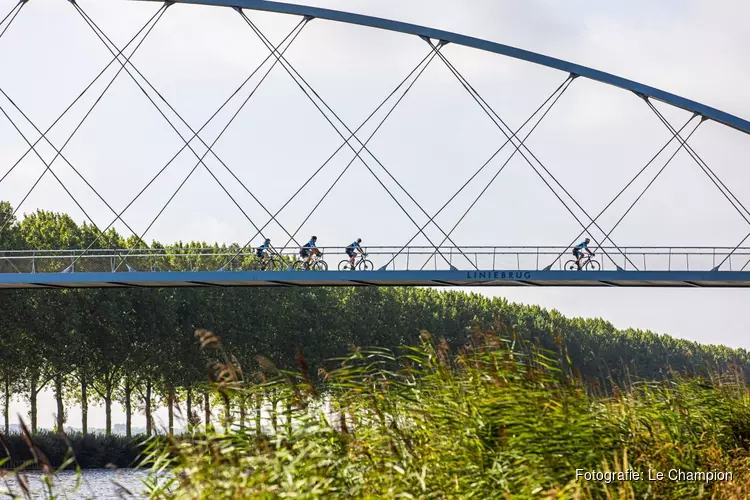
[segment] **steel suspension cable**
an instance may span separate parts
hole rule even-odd
[[[115,252],[119,254],[116,247],[108,236],[102,232],[85,209],[51,168],[52,162],[47,163],[35,148],[34,150],[35,154],[46,167],[44,173],[48,171],[60,185],[67,194],[92,225],[100,234],[104,235],[107,241]],[[0,111],[8,120],[29,146],[31,146],[31,142],[7,113],[4,108],[0,105]],[[8,218],[0,229],[1,234],[8,224],[14,217],[17,210]],[[19,206],[21,206],[31,192],[29,192]]]
[[[214,176],[203,160],[210,150],[218,141],[238,116],[242,110],[265,80],[275,66],[278,61],[274,61],[245,100],[233,115],[210,146],[206,145],[208,149],[203,155],[198,157],[199,160],[184,179],[144,231],[141,238],[147,233],[163,213],[192,175],[201,164]],[[289,39],[289,41],[283,51],[287,50],[301,32],[308,20],[302,20],[279,45],[280,46]],[[257,231],[259,229],[252,220],[245,214],[246,218]],[[259,68],[270,59],[270,55],[263,62]],[[234,202],[234,198],[224,189],[225,191]],[[238,208],[244,213],[244,210],[237,204]],[[185,147],[191,148],[187,141]],[[224,186],[214,177],[220,186]],[[134,250],[130,249],[126,257]],[[286,231],[283,226],[279,223],[280,227]],[[264,206],[257,200],[261,206]]]
[[[724,184],[718,176],[706,163],[701,157],[697,155],[691,146],[684,141],[678,134],[677,137],[683,144],[686,151],[717,188],[727,199],[733,207],[749,225],[750,221],[745,213],[750,213],[747,208],[743,205],[730,189]],[[674,128],[657,108],[653,104],[650,100],[647,100],[649,106],[654,112],[663,124],[673,133],[675,133]],[[740,207],[745,211],[743,212]]]
[[[511,138],[504,129],[512,130],[466,79],[443,54],[439,54],[439,56],[449,69],[469,93],[498,128],[506,137]],[[523,147],[539,164],[542,168],[583,213],[589,220],[594,221],[577,201],[561,184],[556,178],[526,145],[517,146],[513,143],[517,150]],[[553,193],[579,224],[582,227],[586,227],[583,223],[552,186],[547,181],[523,152],[519,151],[521,155],[545,184]],[[632,265],[637,269],[637,267],[619,248],[611,239],[610,241],[614,247],[619,250]],[[607,257],[616,265],[614,260],[598,242],[594,240],[601,248]],[[605,232],[595,223],[594,223],[599,230],[603,233]],[[432,42],[428,43],[432,46]],[[495,121],[495,117],[499,122]]]
[[[117,59],[117,56],[109,62],[72,102],[62,112],[45,131],[43,135],[48,134],[70,110],[86,93]],[[140,34],[146,29],[157,16],[161,17],[169,5],[165,4],[158,9],[154,14],[130,40],[118,54],[118,56],[137,39]],[[34,148],[29,148],[0,179],[0,184],[9,175],[32,150]],[[42,140],[42,136],[33,143],[34,147]],[[131,58],[140,45],[140,42],[130,56]]]
[[[265,206],[247,187],[218,155],[214,152],[212,148],[218,140],[218,137],[210,147],[192,128],[174,108],[138,69],[130,61],[130,65],[133,69],[167,106],[177,117],[194,135],[204,146],[208,148],[206,152],[202,157],[197,154],[178,130],[156,104],[128,70],[126,70],[146,96],[175,131],[186,144],[188,148],[199,160],[199,164],[202,164],[231,200],[243,214],[253,227],[257,229],[257,227],[247,214],[214,173],[203,161],[208,154],[210,152],[219,162],[245,190],[261,207],[267,214],[271,215],[271,213]],[[79,12],[94,30],[105,45],[107,45],[99,34],[100,33],[110,44],[116,48],[116,46],[111,40],[81,8],[75,5]],[[310,20],[306,18],[297,26],[303,26]],[[282,224],[276,221],[282,229],[289,234]],[[294,37],[298,36],[301,30]]]
[[[327,115],[297,79],[294,74],[301,80],[344,127],[350,133],[352,133],[348,127],[309,84],[284,57],[281,57],[282,65],[289,74],[295,81],[300,88],[340,136],[344,140],[344,136]],[[404,213],[415,226],[419,229],[419,225],[372,169],[357,153],[353,146],[347,142],[347,144],[357,157]],[[407,195],[428,218],[430,216],[395,179],[375,156],[365,147],[365,151],[388,173],[391,178]],[[265,36],[244,13],[241,9],[237,9],[246,22],[261,40],[268,46],[269,44]],[[451,266],[450,261],[437,248],[429,237],[424,233],[422,233],[430,244],[434,247],[447,263]],[[432,223],[444,234],[446,233],[434,222]],[[363,143],[353,133],[353,137],[361,144]]]
[[[212,152],[222,165],[244,186],[224,162],[214,153],[209,145],[205,143],[199,135],[197,137],[208,149],[203,156],[198,155],[182,134],[161,109],[134,76],[126,66],[127,62],[122,66],[128,74],[147,98],[185,143],[187,147],[198,159],[198,163],[188,176],[188,179],[201,163],[209,173],[253,227],[257,229],[256,225],[222,183],[204,161],[209,152]],[[114,46],[112,42],[100,28],[85,13],[80,7],[76,5],[77,9],[87,23],[112,53],[104,38]],[[130,61],[130,65],[146,83],[167,105],[178,118],[193,132],[195,132],[180,115],[153,86],[134,65]],[[149,230],[183,186],[187,179],[186,179],[166,204],[149,226],[146,231]],[[270,216],[270,213],[260,201],[245,187],[246,190]],[[239,112],[239,110],[223,130],[221,134],[223,134]],[[132,252],[133,249],[129,249],[127,256]],[[214,145],[218,140],[220,136],[214,141]],[[301,29],[295,36],[299,35]],[[119,268],[123,261],[117,267]],[[279,224],[285,231],[283,226]]]
[[[23,117],[45,140],[59,156],[77,175],[107,207],[112,213],[117,214],[115,210],[110,205],[94,187],[89,182],[80,172],[45,135],[43,135],[41,131],[34,123],[7,94],[1,87],[0,92],[14,107]],[[133,234],[137,234],[135,232],[124,220],[120,219],[129,231],[130,230]],[[33,145],[32,148],[37,155],[41,160],[41,157]],[[28,140],[27,144],[31,144]]]
[[[670,139],[661,148],[618,193],[599,213],[594,219],[598,220],[619,198],[645,171],[677,137],[677,133],[674,133]],[[590,222],[586,228],[577,235],[564,251],[559,254],[544,270],[548,270],[566,253],[567,249],[574,244],[582,235],[586,233],[593,222]],[[688,125],[695,117],[694,115],[686,121],[679,130],[679,132],[685,129]]]
[[[193,136],[188,142],[192,141],[206,126],[213,121],[216,117],[226,106],[244,87],[266,63],[271,57],[270,53],[252,72],[243,82],[222,104],[208,119]],[[124,214],[140,197],[163,173],[187,147],[185,143],[172,157],[151,179],[125,207],[118,215],[118,218]],[[303,23],[301,21],[285,38],[281,43],[283,44],[299,27]],[[86,252],[99,240],[95,240],[87,247]],[[112,226],[117,220],[117,218],[109,224],[105,230]],[[256,86],[251,95],[257,90],[258,86]]]
[[[718,176],[707,164],[693,149],[686,141],[681,138],[678,133],[678,138],[681,142],[691,157],[733,207],[749,225],[750,221],[744,213],[750,213],[734,194],[723,182]],[[668,129],[674,133],[674,128],[657,108],[653,104],[650,100],[646,98],[647,103],[661,121]],[[735,247],[713,270],[718,270],[736,251],[738,247]],[[740,210],[740,206],[744,211]],[[743,271],[747,264],[742,269]]]
[[[0,25],[1,27],[6,20],[10,19],[5,27],[0,33],[0,40],[2,37],[9,28],[24,6],[28,0],[20,0],[2,20],[0,20]]]
[[[619,225],[629,213],[632,209],[659,177],[684,146],[680,145],[674,153],[670,157],[666,163],[661,168],[652,180],[648,184],[617,222],[609,231],[608,235],[612,233]],[[703,122],[702,119],[695,128],[690,133],[685,140],[686,142],[695,133]]]
[[[468,186],[494,159],[505,147],[506,145],[510,143],[510,139],[507,139],[490,157],[443,205],[431,218],[435,218]],[[566,84],[569,81],[570,77],[562,83],[557,88],[529,117],[516,131],[513,136],[517,135],[544,107]],[[399,254],[420,234],[418,233],[404,245],[399,252]],[[393,259],[386,264],[389,265]],[[427,224],[422,227],[424,229]]]
[[[432,54],[416,75],[400,97],[396,101],[374,130],[361,146],[354,156],[313,208],[299,226],[295,232],[297,234],[332,190],[355,161],[357,157],[382,127],[398,106],[417,82],[434,58],[435,54]]]
[[[318,174],[323,168],[327,166],[334,157],[346,146],[347,142],[369,122],[425,62],[432,55],[432,52],[424,57],[417,65],[396,87],[368,116],[347,139],[347,140],[336,149],[321,166],[316,169],[313,173],[277,211],[274,215],[278,216],[296,197]],[[242,253],[252,241],[260,233],[256,233],[222,268],[223,269]],[[260,229],[264,229],[272,221],[270,220]]]
[[[520,149],[516,148],[491,179],[451,229],[448,234],[451,235],[471,211],[485,193],[491,186],[500,174],[510,162]],[[521,145],[529,138],[547,115],[570,86],[574,78],[570,77],[563,83],[562,90],[556,96],[549,107],[545,111],[536,123],[521,141]],[[513,134],[514,137],[528,121]],[[426,266],[425,262],[420,270]],[[510,142],[510,137],[505,143]],[[441,245],[445,242],[443,241]]]
[[[27,0],[20,0],[17,4],[13,6],[6,16],[0,21],[0,27],[10,18],[10,20],[0,33],[0,40],[18,15],[25,4]],[[20,272],[17,266],[10,260],[4,257],[8,262],[16,271]],[[3,229],[13,219],[12,215],[3,225]],[[2,236],[2,229],[0,229],[0,236]]]
[[[13,213],[6,223],[0,228],[0,234],[4,230],[8,223],[14,216],[48,171],[55,177],[64,189],[71,197],[99,233],[100,238],[103,234],[106,240],[111,244],[111,240],[102,232],[59,179],[56,174],[52,171],[51,166],[60,155],[62,151],[69,143],[83,124],[93,111],[119,75],[121,68],[114,76],[84,116],[79,122],[61,148],[56,149],[57,153],[51,162],[46,163],[39,154],[35,147],[46,135],[98,79],[106,70],[111,64],[110,62],[95,78],[73,102],[66,109],[34,144],[29,143],[30,148],[16,163],[3,178],[4,179],[20,162],[30,151],[34,151],[46,167],[42,173],[36,180],[19,205],[15,208]],[[162,6],[149,20],[130,41],[128,45],[138,38],[138,36],[150,23],[151,25],[133,51],[129,57],[133,56],[151,32],[163,15],[167,7]],[[25,141],[26,137],[21,134]]]

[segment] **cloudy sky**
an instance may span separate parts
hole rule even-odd
[[[745,42],[750,23],[750,5],[739,0],[708,2],[685,0],[606,2],[391,0],[327,0],[314,5],[390,18],[475,36],[565,59],[657,87],[749,119],[750,49]],[[506,140],[439,59],[434,59],[369,143],[365,160],[419,224],[428,220],[374,161],[384,165],[428,213],[434,213]],[[672,136],[653,112],[632,93],[579,78],[573,82],[526,144],[588,213],[597,214]],[[198,130],[269,54],[250,27],[231,9],[176,5],[167,9],[131,61],[194,130]],[[267,208],[274,213],[344,141],[280,65],[276,65],[214,147],[214,152]],[[0,88],[40,130],[47,129],[113,57],[69,1],[31,0],[0,40]],[[286,53],[287,60],[353,131],[431,51],[416,37],[316,20],[307,24]],[[113,208],[121,211],[185,143],[123,70],[62,152]],[[694,340],[750,348],[746,335],[750,321],[742,311],[750,292],[731,290],[497,289],[483,292],[557,309],[569,315],[606,317],[619,327],[639,327]],[[681,151],[611,236],[619,246],[735,246],[750,229],[689,156]],[[363,164],[356,160],[304,225],[300,225],[355,154],[345,147],[279,216],[280,223],[300,241],[316,233],[322,246],[341,246],[360,236],[371,246],[403,245],[416,233],[415,227]],[[515,156],[452,235],[458,245],[567,245],[580,231],[580,225],[519,155]],[[567,77],[563,72],[448,44],[443,53],[511,128],[516,129]],[[245,243],[255,232],[252,225],[203,166],[199,167],[143,238],[165,242],[196,240]],[[708,121],[691,138],[692,147],[745,205],[750,206],[750,177],[747,172],[750,137]],[[80,6],[120,49],[160,9],[158,3],[111,0],[80,0]],[[122,217],[140,235],[197,162],[196,156],[186,148]],[[67,212],[81,222],[87,218],[48,172],[19,209],[19,215],[40,208]],[[51,167],[97,225],[106,227],[115,217],[59,157]],[[47,136],[59,149],[119,69],[114,63]],[[513,151],[508,146],[436,220],[448,232]],[[45,167],[30,153],[0,185],[0,197],[17,206]],[[264,210],[210,153],[204,161],[255,224],[262,225],[268,220]],[[210,145],[271,65],[270,60],[199,135]],[[5,117],[0,115],[0,176],[29,148]],[[599,220],[609,230],[676,148],[673,144],[654,163],[638,183]],[[248,17],[276,45],[301,21],[293,17],[247,11]],[[32,143],[40,136],[2,94],[0,105]],[[691,115],[657,102],[656,106],[678,129]],[[185,138],[193,134],[157,97],[156,102]],[[270,224],[265,232],[278,245],[290,239],[279,225]],[[361,130],[366,139],[384,116],[388,107]],[[37,151],[49,162],[56,153],[42,142]],[[196,140],[190,144],[200,157],[207,148]],[[431,226],[426,235],[437,242],[441,232]],[[15,2],[0,0],[1,17]],[[115,226],[123,235],[131,232],[119,221]],[[429,244],[422,236],[412,243]]]

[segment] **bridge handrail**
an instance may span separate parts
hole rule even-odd
[[[44,249],[0,250],[0,254],[6,259],[36,257],[40,258],[68,256],[107,257],[120,255],[128,257],[162,255],[195,255],[206,254],[219,256],[246,255],[255,255],[255,248],[248,248],[238,254],[238,249],[230,247],[166,247],[161,248],[73,249]],[[703,247],[693,246],[639,246],[617,247],[604,246],[592,249],[596,251],[603,249],[610,253],[627,253],[657,255],[679,255],[683,254],[700,255],[709,255],[714,253],[731,252],[736,247],[726,246]],[[448,254],[452,252],[491,254],[514,254],[556,253],[569,250],[573,247],[557,246],[543,246],[522,245],[518,246],[438,246],[440,252]],[[372,246],[364,248],[368,254],[391,254],[401,251],[401,246]],[[435,248],[430,246],[409,246],[401,253],[422,254],[435,254]],[[337,254],[344,253],[345,244],[340,246],[318,247],[323,253]],[[274,249],[283,254],[296,254],[300,248],[295,246]],[[733,253],[740,255],[750,253],[750,247],[740,247]]]

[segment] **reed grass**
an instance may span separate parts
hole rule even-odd
[[[331,372],[320,372],[325,384],[314,385],[302,353],[298,353],[299,372],[278,372],[268,360],[258,358],[259,371],[245,374],[211,332],[198,331],[202,346],[217,353],[208,373],[215,387],[226,400],[264,401],[272,394],[282,411],[271,433],[256,416],[240,426],[237,413],[227,414],[228,431],[150,442],[144,463],[156,474],[172,470],[172,481],[151,485],[151,498],[555,498],[750,498],[749,474],[750,402],[742,373],[726,373],[709,379],[687,378],[676,374],[661,383],[633,382],[626,392],[615,387],[605,396],[594,393],[583,382],[565,374],[575,372],[550,354],[494,333],[475,330],[472,344],[455,353],[425,332],[420,345],[395,354],[383,349],[356,349]],[[586,481],[576,477],[576,470],[597,471],[721,471],[733,473],[732,482],[644,481]]]

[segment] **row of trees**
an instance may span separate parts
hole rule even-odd
[[[7,290],[0,292],[0,382],[6,433],[9,425],[9,401],[16,396],[28,402],[30,427],[37,430],[37,398],[41,390],[52,387],[57,403],[57,428],[63,429],[67,404],[81,405],[83,433],[87,432],[87,409],[92,401],[104,403],[107,433],[111,433],[111,406],[117,402],[124,407],[128,436],[133,413],[143,411],[150,430],[156,405],[168,407],[170,431],[173,425],[176,401],[183,400],[194,424],[198,419],[196,408],[203,407],[203,420],[208,423],[211,403],[205,369],[208,359],[193,336],[197,328],[207,328],[218,334],[227,350],[233,354],[247,375],[258,367],[257,355],[262,355],[282,369],[296,368],[298,348],[312,369],[325,366],[328,359],[345,354],[354,345],[392,348],[417,343],[420,331],[426,330],[458,347],[469,341],[469,327],[476,324],[511,330],[520,337],[567,355],[581,376],[599,384],[624,383],[631,377],[660,379],[671,369],[693,372],[735,364],[743,368],[750,365],[749,352],[718,346],[707,346],[641,331],[619,331],[603,320],[566,319],[557,312],[459,292],[440,292],[430,289],[372,288],[220,288],[204,289]],[[40,211],[19,221],[9,220],[10,206],[0,206],[0,226],[9,221],[0,238],[1,248],[85,248],[92,233],[91,226],[78,225],[67,215]]]

